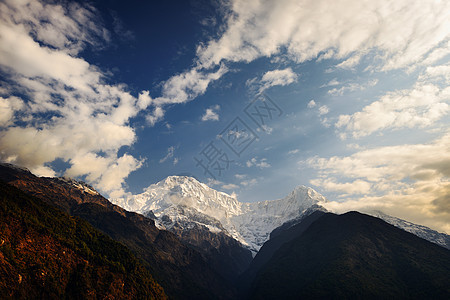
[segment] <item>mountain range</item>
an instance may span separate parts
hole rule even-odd
[[[137,258],[144,262],[149,272],[163,288],[169,298],[178,299],[185,299],[186,295],[200,299],[228,299],[235,298],[236,292],[231,283],[222,277],[199,252],[189,247],[182,242],[172,233],[164,230],[160,230],[155,226],[154,221],[139,214],[127,211],[109,201],[84,183],[64,178],[53,178],[37,177],[25,169],[7,164],[0,164],[0,180],[13,186],[44,203],[74,217],[80,218],[88,222],[95,228],[125,246],[135,254]],[[15,249],[21,248],[21,244],[16,244],[11,247]]]
[[[288,221],[299,217],[307,210],[318,203],[327,201],[324,197],[312,189],[304,186],[299,186],[283,199],[250,203],[240,202],[234,197],[225,193],[217,191],[191,177],[185,176],[170,176],[163,180],[150,186],[141,194],[130,196],[124,199],[112,199],[114,203],[128,210],[148,215],[154,218],[157,226],[163,229],[171,230],[175,227],[187,230],[195,224],[201,225],[214,233],[222,232],[232,237],[255,254],[269,237],[271,231]]]
[[[292,226],[301,220],[303,216],[317,210],[327,211],[322,205],[328,200],[310,187],[298,186],[285,197],[277,200],[248,203],[238,201],[235,197],[213,189],[191,177],[185,176],[170,176],[165,179],[146,188],[143,193],[118,199],[111,199],[115,204],[128,210],[143,214],[155,220],[155,224],[160,228],[179,233],[184,232],[200,227],[213,233],[223,233],[235,239],[255,255],[266,241],[269,240],[271,232],[281,226]],[[419,225],[385,214],[380,211],[374,211],[370,214],[413,234],[450,249],[450,236],[431,229],[425,226]]]
[[[380,298],[385,291],[387,297],[406,297],[411,298],[430,297],[446,299],[450,294],[450,256],[448,235],[378,212],[371,212],[375,217],[355,212],[339,215],[327,212],[322,205],[328,200],[312,189],[304,186],[297,187],[285,197],[279,200],[244,203],[232,196],[215,190],[191,177],[174,175],[151,185],[140,194],[110,201],[85,183],[68,178],[48,178],[35,176],[26,169],[7,164],[0,164],[0,180],[12,189],[4,193],[2,204],[5,216],[23,214],[29,205],[43,205],[56,214],[84,222],[89,226],[81,237],[77,236],[68,245],[86,244],[91,252],[74,247],[73,251],[92,268],[84,276],[84,286],[102,291],[97,295],[126,295],[118,298],[136,298],[136,294],[149,294],[148,298],[199,299],[296,298],[300,295],[309,298],[331,298],[339,296],[354,298]],[[113,278],[125,278],[123,274],[103,276],[101,289],[93,274],[102,268],[93,257],[86,254],[98,251],[103,246],[79,240],[86,236],[104,236],[128,249],[136,267],[152,288],[143,292],[141,281],[127,281],[133,292],[118,294]],[[15,256],[10,254],[23,252],[23,239],[30,227],[28,223],[17,229],[14,238],[8,238],[8,250],[3,246],[6,234],[1,233],[0,258],[0,277],[7,278],[19,270],[31,279],[35,277],[14,265]],[[30,281],[36,293],[48,290],[53,286],[64,284],[71,288],[61,289],[58,298],[70,298],[73,285],[58,281],[54,275],[51,282]],[[16,282],[0,286],[15,298],[25,298],[20,284]],[[120,270],[127,269],[113,252],[102,253],[100,262],[110,262]],[[43,245],[47,235],[43,234],[55,226],[45,222],[47,229],[34,232],[34,241]],[[56,254],[32,252],[38,261],[57,261]],[[26,197],[28,200],[11,211],[14,201]],[[56,233],[51,243],[58,244],[60,233]],[[41,270],[54,274],[43,263]],[[102,238],[95,243],[108,243]],[[34,214],[30,220],[42,217]],[[63,228],[63,232],[73,232]],[[387,279],[380,279],[384,274]]]

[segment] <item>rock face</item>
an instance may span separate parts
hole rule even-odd
[[[164,230],[159,230],[155,225],[153,220],[133,212],[129,212],[118,206],[113,204],[84,184],[79,182],[75,184],[70,180],[54,178],[40,178],[21,168],[13,168],[9,165],[0,164],[0,179],[20,189],[30,195],[35,196],[50,205],[58,208],[71,215],[80,217],[104,233],[128,247],[135,255],[146,262],[149,270],[170,298],[221,299],[235,298],[235,290],[231,284],[215,271],[202,254],[181,242],[179,238],[172,233]]]
[[[302,186],[298,187],[283,199],[250,203],[239,202],[236,198],[222,192],[217,191],[191,177],[183,176],[170,176],[164,180],[149,186],[143,193],[123,199],[113,199],[112,201],[125,209],[137,212],[150,214],[155,217],[156,224],[161,228],[178,232],[182,229],[187,230],[194,227],[194,224],[201,225],[213,233],[221,232],[233,238],[255,254],[269,238],[270,232],[284,223],[301,216],[305,211],[313,206],[327,200],[312,189]],[[172,229],[175,225],[176,229]]]

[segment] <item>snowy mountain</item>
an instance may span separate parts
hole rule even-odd
[[[144,214],[154,218],[160,228],[171,230],[175,225],[178,229],[182,227],[188,230],[196,225],[201,225],[216,233],[222,232],[232,237],[254,252],[258,251],[264,242],[268,240],[271,232],[276,228],[288,221],[299,217],[310,208],[326,201],[324,197],[312,189],[304,186],[297,187],[286,197],[278,200],[249,203],[240,202],[234,197],[222,192],[217,191],[191,177],[183,176],[170,176],[164,180],[150,186],[141,194],[130,196],[124,199],[113,199],[114,203],[128,210]]]
[[[320,204],[327,201],[324,197],[312,189],[304,186],[298,186],[288,196],[277,200],[248,203],[240,202],[234,197],[225,193],[217,191],[191,177],[185,176],[170,176],[163,180],[146,188],[143,193],[122,199],[112,199],[114,203],[128,210],[143,214],[155,220],[158,227],[177,233],[202,228],[216,234],[222,233],[235,239],[255,254],[270,237],[270,233],[279,226],[288,227],[297,224],[302,217],[311,213],[316,210],[325,210]],[[385,214],[379,211],[367,212],[395,226],[429,241],[450,249],[450,236],[431,229],[425,226],[419,225],[394,217]]]
[[[424,239],[437,244],[450,250],[450,235],[438,232],[429,228],[425,226],[416,224],[391,216],[387,215],[380,211],[373,211],[368,214],[377,217],[392,225],[402,229]]]

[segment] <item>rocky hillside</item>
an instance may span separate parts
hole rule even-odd
[[[103,299],[107,298],[124,299],[146,298],[151,299],[166,299],[166,295],[160,285],[153,279],[148,270],[128,249],[97,230],[85,221],[71,216],[47,204],[35,197],[27,195],[15,188],[0,181],[0,293],[2,298],[19,299]]]
[[[139,214],[127,211],[111,203],[106,199],[82,183],[60,178],[38,178],[26,170],[3,164],[0,168],[0,179],[5,181],[29,194],[37,197],[49,204],[59,208],[73,216],[77,216],[87,221],[93,226],[117,241],[125,245],[139,258],[146,262],[148,269],[165,291],[169,297],[177,299],[193,298],[200,299],[228,299],[235,297],[235,290],[232,285],[213,269],[213,267],[199,252],[184,244],[172,233],[164,230],[160,230],[155,226],[154,221]]]

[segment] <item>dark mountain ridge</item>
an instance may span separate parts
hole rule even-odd
[[[324,214],[311,223],[305,230],[293,228],[279,235],[295,235],[283,238],[289,241],[281,245],[267,262],[259,268],[249,290],[249,297],[253,299],[350,298],[362,299],[385,298],[420,299],[448,299],[450,295],[450,251],[395,227],[377,218],[355,212],[351,212],[341,215],[328,213]],[[301,223],[293,227],[306,227]]]
[[[223,299],[234,298],[235,290],[232,285],[215,271],[211,267],[200,253],[182,243],[173,233],[156,228],[154,221],[139,214],[127,211],[113,204],[99,194],[89,192],[70,181],[56,178],[45,178],[37,177],[25,169],[14,167],[10,165],[0,164],[0,179],[22,190],[28,194],[38,197],[43,201],[72,215],[77,216],[87,221],[93,226],[127,247],[138,257],[146,262],[151,273],[162,286],[169,297],[183,299],[189,298],[204,299]]]
[[[75,262],[65,268],[52,267],[49,278],[62,278],[65,292],[72,292],[80,288],[74,282],[83,283],[81,289],[89,300],[93,289],[98,292],[94,297],[131,298],[165,298],[159,283],[170,298],[179,299],[235,299],[239,297],[257,299],[342,298],[366,298],[450,299],[450,251],[397,228],[377,218],[355,212],[338,215],[312,209],[307,215],[284,224],[273,231],[270,240],[265,243],[247,269],[246,253],[241,251],[240,244],[210,231],[205,227],[199,226],[190,231],[182,230],[177,231],[177,224],[171,224],[172,232],[158,229],[152,219],[136,213],[129,212],[111,203],[86,184],[66,178],[39,178],[24,169],[0,163],[0,179],[8,182],[7,188],[17,187],[33,199],[74,220],[78,218],[83,226],[92,226],[101,231],[93,236],[103,236],[110,243],[115,243],[110,238],[124,245],[120,253],[127,253],[136,258],[122,262],[112,259],[104,260],[104,255],[92,261],[92,256],[102,252],[102,247],[95,243],[85,251],[75,241],[65,246],[61,241],[36,229],[34,221],[25,226],[29,235],[23,234],[24,230],[9,224],[16,224],[11,208],[20,209],[30,205],[8,203],[4,205],[5,222],[2,228],[1,245],[10,245],[12,240],[18,241],[15,245],[26,245],[25,250],[35,241],[45,246],[21,256],[22,270],[11,264],[11,252],[3,251],[0,257],[0,273],[5,279],[1,288],[13,287],[19,297],[29,290],[31,294],[40,297],[35,290],[41,282],[35,271],[43,269],[47,261],[53,266],[55,260],[39,259],[41,265],[30,274],[22,267],[34,266],[33,259],[41,256],[47,246],[53,256],[62,256],[58,249],[63,249]],[[137,278],[127,281],[128,276],[134,276],[133,270],[142,276],[152,289],[146,290]],[[19,274],[27,274],[28,290],[18,285]],[[72,270],[76,266],[82,266],[76,268],[77,277],[64,275],[62,269]],[[45,294],[46,298],[55,298],[65,294],[59,289],[57,294]],[[54,287],[56,280],[46,282],[47,287]],[[242,288],[243,293],[238,295],[236,285]],[[126,292],[123,287],[133,286],[137,286]],[[88,260],[90,264],[86,264],[86,253],[91,253]],[[243,275],[237,280],[237,274],[243,271]],[[8,244],[2,236],[8,236]],[[131,273],[123,274],[131,267]],[[113,249],[117,246],[106,246]]]
[[[104,298],[129,299],[143,298],[152,299],[166,299],[163,289],[154,280],[147,269],[128,249],[92,227],[88,222],[69,215],[45,203],[38,198],[27,195],[18,189],[0,181],[0,294],[2,299],[73,299],[77,298],[92,299]]]
[[[255,278],[260,269],[264,267],[272,258],[277,251],[285,244],[300,236],[311,224],[322,216],[326,212],[320,211],[313,211],[308,215],[304,216],[301,220],[297,220],[298,224],[294,225],[290,222],[284,224],[276,229],[271,233],[271,237],[263,246],[254,258],[245,272],[241,275],[239,285],[240,289],[246,292]]]

